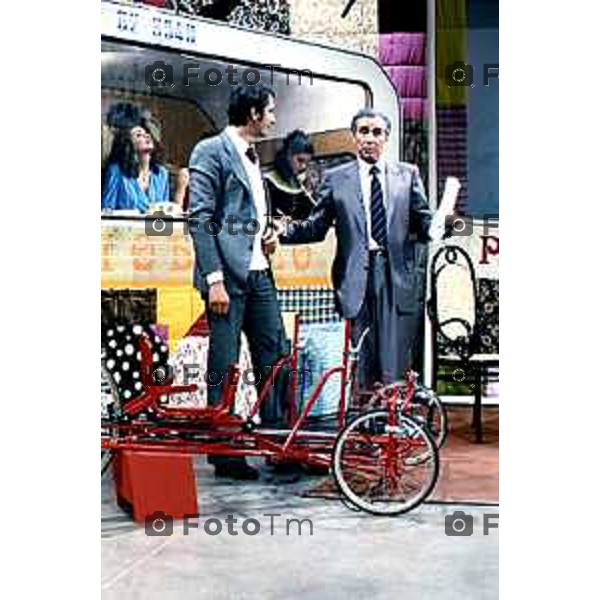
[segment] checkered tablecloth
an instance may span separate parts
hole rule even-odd
[[[341,319],[335,308],[334,293],[334,289],[322,288],[297,288],[293,289],[281,289],[277,291],[278,298],[280,306],[282,312],[289,312],[298,313],[301,323],[324,323],[340,321]]]

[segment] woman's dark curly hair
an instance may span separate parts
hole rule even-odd
[[[113,163],[118,164],[124,175],[128,177],[137,177],[139,172],[139,160],[131,135],[131,128],[139,126],[149,133],[153,140],[154,148],[150,163],[150,169],[156,172],[160,163],[161,149],[161,134],[159,125],[150,112],[130,103],[118,103],[110,107],[107,116],[107,124],[114,130],[114,136],[110,152],[107,161],[107,166]]]
[[[292,156],[299,154],[305,154],[314,155],[314,146],[308,134],[301,130],[294,130],[285,137],[282,148],[277,153],[274,161],[274,165],[278,172],[283,176],[285,180],[289,181],[294,178],[294,174],[290,160]]]

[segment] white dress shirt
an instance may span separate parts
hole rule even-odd
[[[233,143],[240,157],[251,186],[253,200],[255,205],[256,213],[256,218],[259,224],[259,228],[254,238],[251,260],[249,270],[251,271],[266,270],[269,266],[268,261],[264,254],[262,247],[262,237],[265,231],[267,223],[267,206],[264,186],[258,158],[255,164],[248,157],[246,153],[250,144],[239,135],[235,127],[229,126],[224,130]],[[207,281],[208,285],[223,280],[223,275],[221,271],[217,271],[207,275]],[[224,227],[219,235],[228,235],[227,231]]]
[[[248,157],[246,153],[250,144],[239,135],[235,127],[229,125],[225,131],[232,141],[240,156],[251,186],[256,212],[256,217],[259,223],[259,229],[254,238],[254,242],[251,260],[249,270],[263,270],[269,267],[268,261],[264,254],[262,247],[262,237],[266,229],[267,221],[267,206],[264,185],[258,157],[255,164]]]
[[[367,229],[367,233],[369,241],[369,250],[376,250],[380,248],[371,235],[371,188],[373,175],[371,174],[371,170],[374,165],[378,166],[379,172],[377,175],[383,191],[383,202],[387,213],[387,203],[386,168],[385,161],[381,159],[375,163],[369,163],[359,158],[358,160],[360,181],[362,196],[366,215]]]

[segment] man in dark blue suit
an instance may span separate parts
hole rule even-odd
[[[209,405],[219,403],[229,366],[238,362],[241,330],[246,334],[254,366],[263,383],[270,368],[281,355],[284,341],[284,329],[268,257],[275,249],[277,237],[273,232],[267,234],[268,203],[254,142],[264,137],[268,129],[275,124],[275,92],[269,87],[260,83],[254,86],[238,86],[232,90],[229,108],[229,126],[218,135],[199,142],[193,150],[190,160],[190,200],[189,219],[196,260],[193,281],[205,301],[207,316],[211,332],[207,374]],[[254,480],[258,472],[249,466],[243,458],[209,456],[209,462],[215,466],[215,475]],[[268,397],[261,413],[263,425],[278,426],[282,420],[281,393]]]
[[[414,165],[383,159],[383,153],[390,131],[390,120],[384,115],[371,109],[362,109],[353,118],[351,128],[357,151],[357,160],[335,168],[327,173],[318,194],[318,202],[307,220],[290,223],[280,238],[282,244],[310,243],[323,240],[331,226],[335,228],[337,245],[332,274],[338,309],[342,317],[352,321],[352,336],[355,343],[366,326],[370,327],[359,372],[359,381],[362,388],[370,388],[376,381],[388,383],[401,378],[409,366],[418,320],[416,257],[416,244],[440,238],[444,231],[444,215],[430,211],[418,170]]]

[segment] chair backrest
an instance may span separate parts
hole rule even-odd
[[[430,267],[431,289],[431,297],[428,304],[428,311],[432,326],[433,346],[434,356],[455,355],[465,358],[476,352],[478,341],[476,310],[477,304],[477,291],[474,267],[468,254],[464,249],[454,245],[446,245],[438,250],[432,259]]]

